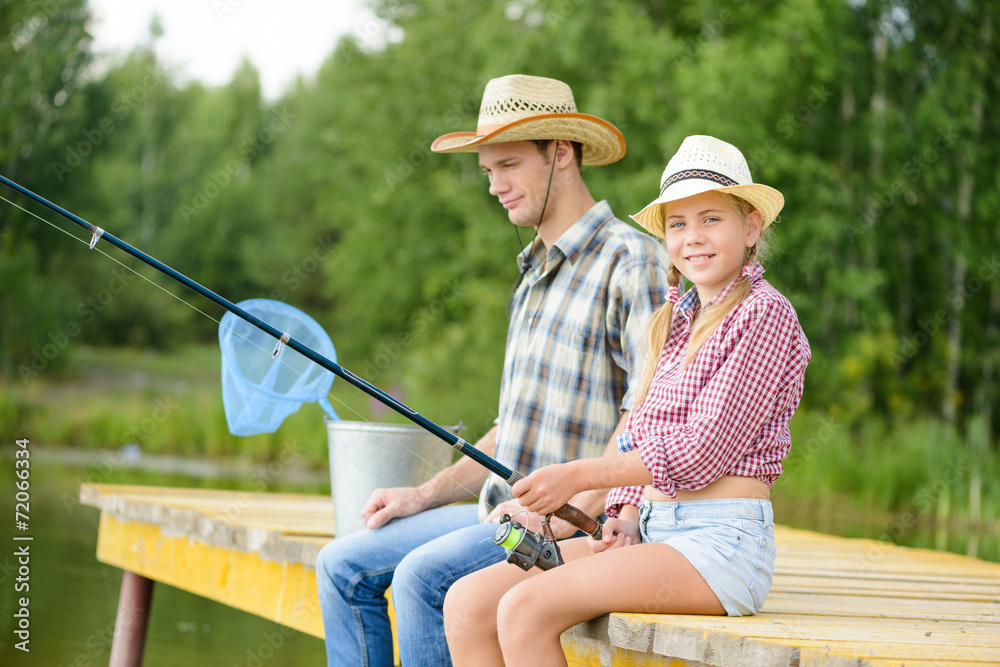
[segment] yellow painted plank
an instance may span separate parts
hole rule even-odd
[[[206,544],[186,536],[165,535],[160,527],[136,521],[121,521],[107,513],[101,513],[96,557],[102,562],[260,616],[322,639],[324,634],[314,567],[298,563],[279,563],[262,559],[258,555]],[[399,655],[392,596],[386,592],[395,656]],[[305,538],[323,543],[329,538]]]
[[[122,521],[102,512],[98,536],[97,557],[102,562],[272,620],[317,637],[323,638],[323,628],[316,590],[315,571],[300,564],[284,564],[263,560],[254,554],[204,544],[186,537],[165,536],[158,526],[130,521]]]
[[[586,638],[578,637],[572,637],[568,638],[564,635],[561,639],[562,648],[566,658],[568,667],[628,667],[698,667],[699,663],[696,663],[624,649],[617,647],[611,647],[606,644],[599,646],[597,642]]]

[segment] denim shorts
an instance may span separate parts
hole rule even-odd
[[[698,571],[716,595],[729,616],[753,615],[760,610],[771,587],[775,556],[774,527],[772,505],[768,500],[734,498],[690,501],[652,502],[644,499],[640,511],[640,529],[643,542],[660,542],[676,548]]]

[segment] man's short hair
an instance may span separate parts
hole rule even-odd
[[[548,146],[552,143],[553,139],[542,139],[540,140],[531,140],[536,146],[547,163],[548,161],[547,150]],[[582,169],[583,145],[581,142],[570,141],[572,147],[574,152],[574,156],[578,167]]]

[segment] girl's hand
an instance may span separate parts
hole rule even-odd
[[[574,478],[572,463],[550,465],[537,470],[514,484],[512,488],[512,492],[522,506],[532,512],[543,515],[552,513],[564,505],[577,493],[583,489],[577,488]]]
[[[611,549],[641,543],[638,520],[634,521],[624,520],[620,518],[609,518],[604,524],[602,530],[602,540],[587,539],[592,553],[597,553]]]

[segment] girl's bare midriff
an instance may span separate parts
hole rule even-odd
[[[723,477],[696,491],[678,491],[674,499],[650,486],[646,486],[644,490],[644,497],[651,502],[662,502],[734,498],[769,499],[769,486],[764,482],[755,478],[742,476],[723,476]]]

